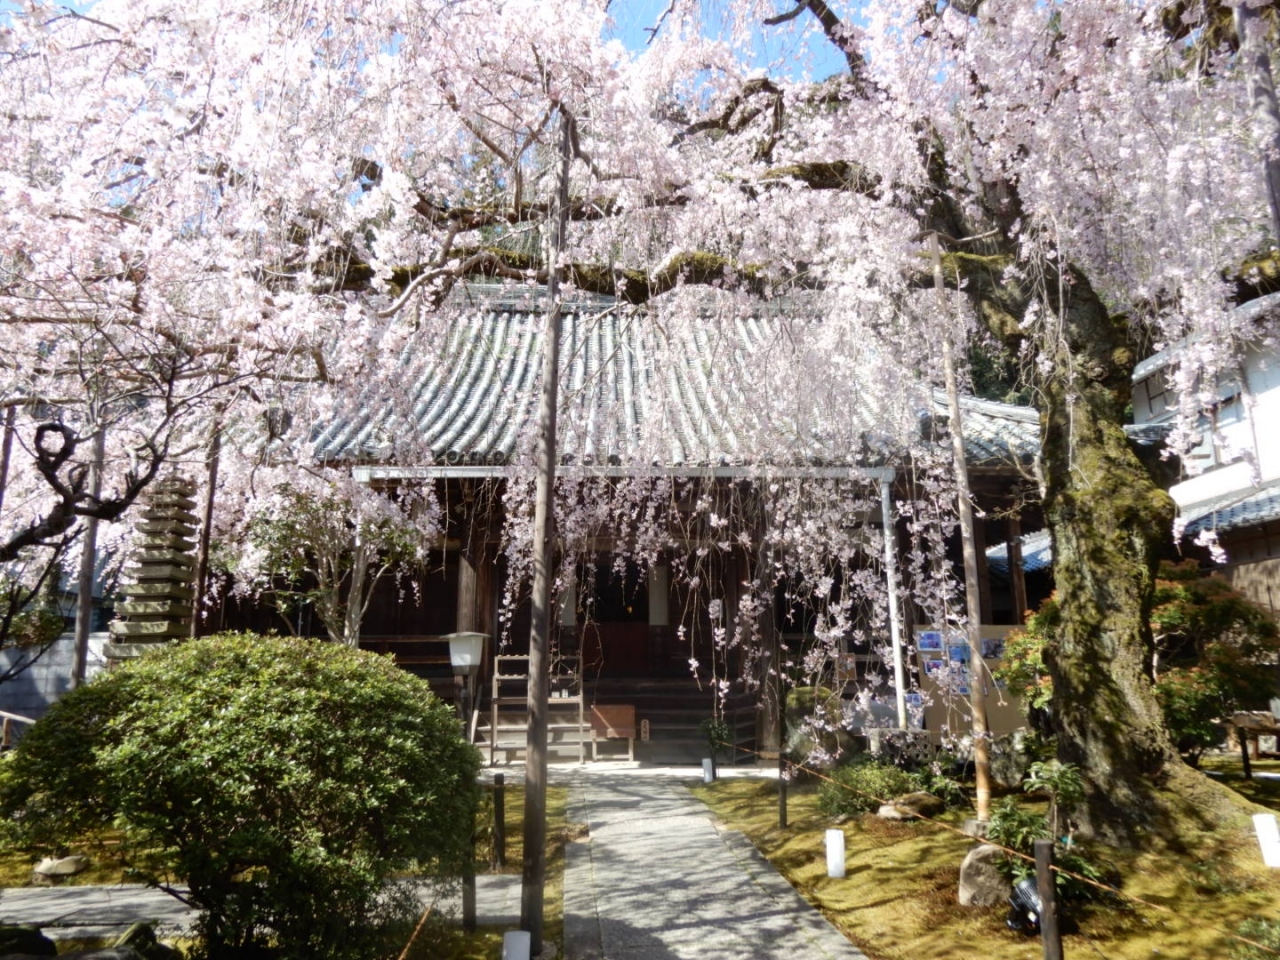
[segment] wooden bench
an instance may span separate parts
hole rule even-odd
[[[628,746],[627,761],[634,761],[634,743],[636,732],[635,705],[596,705],[591,707],[590,716],[592,731],[592,760],[599,760],[599,738],[612,739],[626,739]]]

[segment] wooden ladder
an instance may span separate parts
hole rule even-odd
[[[494,766],[496,750],[527,750],[529,663],[529,655],[499,655],[494,657],[489,734],[489,764]],[[580,657],[563,655],[552,659],[548,705],[548,732],[577,730],[578,762],[585,762],[587,724],[585,720],[583,688]],[[516,725],[499,725],[502,719],[511,720],[517,713],[523,722]],[[519,732],[520,740],[502,739],[503,730],[509,734]],[[553,722],[555,714],[570,714],[565,721]]]

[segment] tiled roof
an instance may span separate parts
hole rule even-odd
[[[644,311],[623,312],[597,300],[582,300],[573,305],[563,320],[560,445],[563,462],[604,465],[642,464],[675,469],[771,463],[840,467],[868,461],[918,441],[922,416],[946,417],[945,397],[940,390],[900,391],[891,405],[873,385],[875,363],[855,372],[830,366],[831,376],[806,380],[802,372],[820,368],[835,352],[822,338],[827,332],[809,320],[805,330],[819,334],[796,345],[797,321],[780,322],[777,317],[736,317],[712,323],[682,323]],[[316,438],[317,451],[324,459],[368,462],[389,459],[400,437],[413,436],[419,455],[433,464],[502,466],[528,455],[537,410],[544,314],[516,302],[462,310],[423,341],[440,347],[405,349],[396,397],[371,390],[357,410],[330,423]],[[967,451],[973,465],[1030,461],[1038,450],[1038,417],[1032,409],[969,399],[964,401]]]
[[[1186,521],[1185,535],[1193,536],[1205,530],[1225,532],[1243,527],[1280,519],[1280,480],[1273,480],[1259,488],[1251,488],[1198,504],[1189,505],[1180,512]]]
[[[1051,568],[1053,560],[1049,531],[1038,531],[1021,537],[1023,569],[1027,572],[1033,572]],[[1008,543],[989,548],[986,552],[988,566],[991,571],[1005,577],[1009,575],[1009,566]]]
[[[1273,293],[1262,296],[1239,306],[1232,310],[1229,322],[1233,329],[1247,332],[1251,325],[1273,316],[1280,311],[1280,293]],[[1132,382],[1136,384],[1158,371],[1170,366],[1177,357],[1189,347],[1203,340],[1203,334],[1197,334],[1178,341],[1139,362],[1132,373]]]

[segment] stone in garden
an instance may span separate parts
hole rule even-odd
[[[919,817],[932,818],[944,812],[946,808],[945,802],[939,798],[925,792],[916,792],[899,797],[881,807],[876,814],[881,818],[891,820],[913,820]]]
[[[39,861],[34,869],[34,873],[47,877],[63,877],[75,875],[87,869],[89,865],[89,858],[83,855],[72,855],[67,857],[57,858],[45,858]]]
[[[996,906],[1006,903],[1012,891],[1011,885],[998,868],[1003,853],[999,847],[991,844],[980,844],[969,851],[960,867],[959,900],[960,905],[977,907]]]
[[[1028,755],[1025,748],[1026,732],[1020,729],[1006,735],[993,738],[990,745],[990,774],[993,785],[1000,789],[1010,791],[1021,791],[1023,781],[1026,777],[1034,758]]]
[[[57,956],[57,948],[55,942],[41,934],[39,927],[32,926],[0,925],[0,959],[10,955],[22,955],[36,957]]]
[[[159,942],[152,924],[140,921],[132,925],[113,945],[117,948],[131,948],[145,960],[180,960],[181,954],[175,949]]]

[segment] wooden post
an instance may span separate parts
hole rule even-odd
[[[975,532],[953,347],[950,332],[946,331],[942,337],[944,374],[949,407],[952,450],[963,555],[968,637],[970,652],[970,707],[975,769],[975,807],[977,820],[983,824],[990,819],[990,742],[985,700],[984,665],[981,655],[981,633],[982,611]],[[939,304],[940,319],[945,322],[946,312],[939,240],[935,231],[932,238],[933,278]]]
[[[897,530],[893,515],[891,491],[892,480],[888,477],[881,477],[879,485],[884,543],[886,585],[888,594],[889,618],[895,692],[895,704],[899,730],[905,731],[909,729],[909,721],[906,703],[906,688],[907,684],[897,574]]]
[[[1053,854],[1053,840],[1042,839],[1034,841],[1034,849],[1036,865],[1037,892],[1041,902],[1040,926],[1044,960],[1059,960],[1063,959],[1061,936],[1058,921],[1055,884],[1052,870]]]
[[[986,527],[985,519],[975,518],[973,526],[974,550],[977,567],[977,579],[979,587],[981,618],[982,623],[992,622],[992,611],[993,607],[986,553],[987,544]]]
[[[756,560],[754,576],[765,602],[761,603],[756,622],[764,654],[761,665],[761,717],[759,750],[762,759],[780,758],[784,740],[786,686],[783,667],[782,648],[776,624],[772,591],[763,594],[770,582],[770,569],[771,553],[762,549]],[[763,546],[765,541],[764,530],[762,525],[759,541]]]
[[[505,847],[506,830],[505,823],[505,775],[497,772],[494,776],[493,806],[494,814],[493,838],[494,846],[494,859],[495,867],[500,869],[506,866]]]
[[[457,610],[455,631],[460,632],[480,632],[478,618],[478,580],[476,562],[465,546],[459,553],[459,572],[457,598]]]
[[[786,829],[788,825],[786,763],[785,758],[780,754],[778,765],[779,774],[778,797],[778,823],[779,829]]]
[[[557,423],[559,360],[561,332],[561,303],[559,287],[559,261],[567,222],[569,169],[571,159],[569,118],[561,114],[560,172],[554,197],[547,248],[548,302],[543,348],[543,379],[540,399],[535,512],[532,552],[533,579],[528,692],[529,718],[527,740],[524,817],[521,928],[530,933],[530,956],[540,956],[542,949],[546,849],[547,712],[549,696],[549,638],[553,620],[551,575],[553,499],[557,454]]]
[[[1011,517],[1007,526],[1008,547],[1007,554],[1011,587],[1014,623],[1020,625],[1025,623],[1028,602],[1023,562],[1020,520]]]
[[[1244,778],[1248,780],[1252,780],[1252,774],[1250,757],[1248,745],[1248,735],[1243,726],[1237,726],[1236,728],[1241,751]]]
[[[474,932],[477,926],[476,909],[475,841],[474,828],[467,847],[466,858],[463,866],[462,891],[463,929],[467,932]]]

